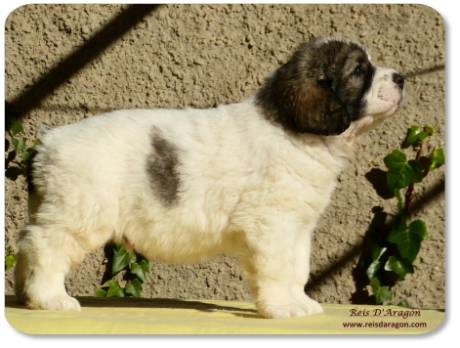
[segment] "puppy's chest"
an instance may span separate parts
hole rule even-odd
[[[280,158],[267,168],[266,174],[256,187],[260,187],[261,199],[267,199],[263,195],[272,196],[280,202],[285,201],[289,201],[295,205],[307,205],[316,207],[322,211],[327,203],[336,185],[336,171],[326,163],[304,156],[292,156],[288,157]]]
[[[286,181],[286,186],[289,187],[303,197],[303,200],[309,200],[312,195],[326,196],[331,194],[335,186],[336,178],[335,172],[315,163],[310,162],[306,164],[296,164],[296,166],[291,168],[287,167],[284,181]]]

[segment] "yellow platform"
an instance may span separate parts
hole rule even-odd
[[[288,319],[265,319],[258,317],[253,303],[232,301],[156,299],[132,298],[111,298],[77,297],[82,306],[82,312],[60,311],[40,311],[28,310],[23,306],[17,304],[14,296],[5,296],[5,314],[8,321],[14,328],[22,332],[32,334],[328,334],[418,334],[430,332],[440,325],[444,317],[444,310],[415,310],[392,306],[345,305],[323,304],[325,313],[308,317]]]

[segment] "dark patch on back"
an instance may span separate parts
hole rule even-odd
[[[34,164],[35,158],[38,152],[37,151],[33,151],[33,152],[29,157],[26,162],[26,177],[28,188],[28,192],[32,192],[35,190],[33,181],[34,169]]]
[[[152,187],[156,193],[163,201],[166,205],[170,205],[174,203],[178,200],[178,192],[180,184],[180,175],[178,169],[179,164],[177,147],[162,136],[161,131],[154,126],[150,134],[151,138],[151,145],[155,153],[147,159],[147,169]]]

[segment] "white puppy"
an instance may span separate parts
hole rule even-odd
[[[192,262],[223,253],[234,254],[239,258],[250,286],[260,315],[269,318],[300,317],[322,312],[321,306],[305,294],[304,287],[308,279],[311,234],[334,189],[336,177],[359,136],[399,109],[403,100],[403,78],[393,70],[375,67],[364,47],[352,41],[339,39],[315,39],[300,46],[289,61],[272,74],[256,95],[239,103],[206,110],[125,110],[95,117],[44,132],[29,170],[29,223],[21,230],[15,288],[19,300],[33,309],[80,310],[79,302],[65,292],[64,278],[69,269],[82,261],[85,255],[111,242],[121,243],[124,236],[146,258],[171,262]]]

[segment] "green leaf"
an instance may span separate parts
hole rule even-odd
[[[125,246],[119,246],[118,251],[117,249],[117,245],[116,245],[113,250],[114,250],[114,256],[112,266],[112,276],[114,275],[129,265],[130,261],[129,256],[129,254]]]
[[[384,158],[384,162],[388,169],[398,169],[403,166],[406,161],[406,156],[402,151],[398,150],[393,150],[391,154],[388,155]]]
[[[428,135],[428,133],[424,131],[423,131],[421,132],[420,132],[418,136],[419,140],[424,141],[425,141]]]
[[[137,255],[135,251],[133,249],[132,253],[131,258],[129,261],[130,264],[133,264],[137,262]]]
[[[28,151],[24,151],[21,155],[22,160],[25,162],[35,150],[31,149],[33,150]]]
[[[376,261],[376,262],[371,263],[369,267],[367,268],[366,273],[369,279],[375,278],[378,270],[379,270],[381,266],[380,262]]]
[[[429,136],[430,134],[430,136],[435,133],[436,133],[435,129],[431,126],[427,125],[424,127],[424,131],[428,133]]]
[[[404,205],[400,190],[396,188],[393,191],[398,200],[398,208],[401,220],[405,221],[406,219],[404,208]]]
[[[368,232],[367,234],[367,238],[369,242],[371,248],[372,256],[372,261],[374,262],[379,260],[379,259],[382,255],[387,249],[386,242],[384,238],[381,238],[385,235],[382,232],[375,228],[371,227]]]
[[[106,297],[107,295],[107,291],[104,290],[100,288],[95,288],[95,296],[98,297]]]
[[[401,300],[397,305],[397,306],[410,307],[407,301],[405,300]]]
[[[400,189],[404,188],[408,186],[413,182],[421,182],[423,177],[422,174],[422,168],[421,164],[417,161],[411,160],[407,162],[406,155],[402,152],[398,150],[393,150],[393,152],[384,158],[384,162],[388,169],[387,176],[387,183],[389,188],[393,193],[395,189]]]
[[[370,280],[370,284],[372,288],[374,294],[376,298],[376,303],[377,305],[382,303],[387,300],[391,300],[392,298],[392,292],[388,286],[382,286],[381,287],[380,282],[377,278],[373,278]]]
[[[422,132],[422,128],[419,126],[413,126],[412,125],[411,130],[405,141],[405,145],[409,145],[419,140],[418,135]]]
[[[435,132],[434,128],[430,126],[425,126],[422,130],[422,127],[418,126],[412,126],[409,134],[407,138],[406,137],[405,145],[409,145],[412,144],[417,141],[425,141],[427,137],[431,135]]]
[[[13,121],[12,126],[12,132],[13,136],[14,136],[19,133],[24,133],[24,130],[22,125],[17,121]]]
[[[434,149],[431,155],[430,156],[431,163],[429,167],[429,170],[430,172],[434,170],[445,163],[445,159],[444,152],[442,148],[438,148],[440,149]]]
[[[5,262],[6,270],[9,270],[17,261],[17,256],[13,254],[10,254],[5,257]]]
[[[120,288],[120,287],[117,280],[116,279],[112,279],[112,280],[107,281],[107,283],[109,286],[106,297],[124,297],[124,292],[122,288]]]
[[[391,271],[395,272],[398,276],[398,281],[399,281],[403,280],[406,274],[412,274],[414,273],[414,269],[412,265],[409,261],[405,259],[399,260],[394,256],[390,256],[384,268],[387,271]]]
[[[16,155],[21,151],[23,151],[26,147],[27,138],[24,138],[19,142],[19,146],[18,153],[16,153]]]
[[[142,282],[139,280],[140,279],[134,278],[131,283],[127,283],[125,287],[125,293],[133,295],[135,297],[141,297],[142,286]]]
[[[378,261],[383,254],[385,253],[388,248],[386,247],[378,247],[376,246],[372,251],[373,263],[379,262]],[[374,266],[378,268],[374,271],[377,271],[379,267],[376,266]]]
[[[396,244],[399,252],[402,258],[408,260],[412,265],[420,249],[421,243],[422,240],[426,240],[428,236],[426,232],[426,227],[424,222],[420,220],[416,220],[408,226],[403,221],[397,226],[393,228],[387,238],[387,241]]]
[[[138,264],[133,264],[131,271],[131,273],[137,275],[139,278],[143,283],[147,283],[148,279],[149,270],[151,266],[149,262],[143,260]]]
[[[409,228],[412,232],[417,234],[421,239],[422,240],[426,240],[428,239],[428,235],[426,229],[426,225],[424,221],[420,220],[414,220],[409,226]]]
[[[37,138],[34,142],[34,146],[41,144],[41,141],[38,139]]]
[[[21,140],[20,140],[16,138],[12,138],[12,143],[15,149],[15,152],[16,156],[25,148],[26,144],[26,138],[24,138]]]
[[[372,247],[372,257],[374,262],[378,261],[383,254],[384,254],[387,249],[388,248],[384,246],[374,245]]]

